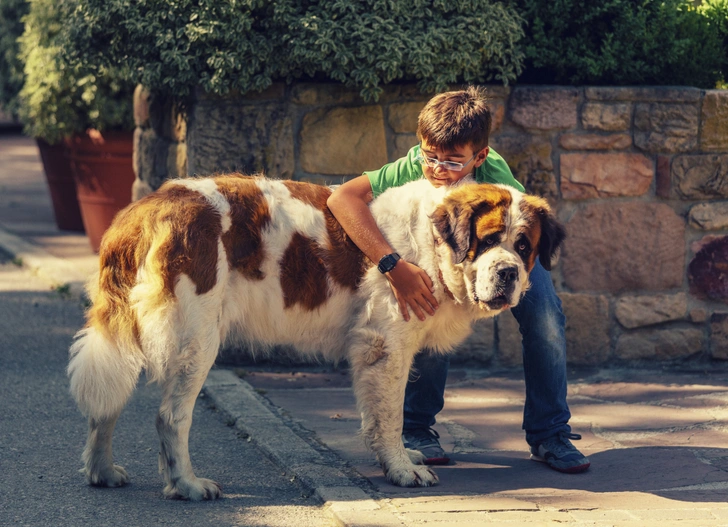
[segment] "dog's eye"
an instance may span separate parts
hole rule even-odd
[[[530,252],[530,245],[527,240],[523,239],[518,239],[515,245],[515,248],[518,253],[522,255],[528,255]]]

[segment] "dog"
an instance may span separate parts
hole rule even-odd
[[[118,487],[129,481],[124,468],[113,464],[111,444],[116,421],[144,369],[149,380],[161,384],[163,394],[156,425],[160,440],[159,466],[166,497],[191,500],[214,499],[222,494],[218,483],[195,476],[187,448],[194,403],[223,343],[234,337],[266,346],[285,345],[332,360],[347,359],[351,371],[363,438],[380,463],[388,481],[398,486],[431,486],[439,480],[418,452],[404,449],[401,437],[404,392],[413,358],[423,348],[449,353],[470,334],[472,320],[494,316],[517,305],[529,286],[528,275],[538,258],[548,270],[566,233],[545,200],[502,185],[474,184],[436,188],[424,179],[385,191],[369,207],[385,237],[403,259],[415,263],[432,277],[439,310],[425,320],[404,321],[386,277],[353,244],[326,206],[330,188],[306,183],[232,174],[214,177],[173,180],[120,212],[103,238],[99,251],[100,271],[88,286],[91,303],[85,327],[78,332],[71,347],[68,369],[71,392],[89,424],[83,471],[92,486]]]

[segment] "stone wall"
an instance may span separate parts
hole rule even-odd
[[[728,361],[728,91],[673,87],[636,88],[496,86],[490,88],[494,121],[490,145],[506,158],[514,174],[530,191],[549,198],[569,233],[560,262],[552,274],[567,316],[568,357],[571,364],[588,365],[689,361],[693,362]],[[180,110],[150,101],[141,89],[137,94],[137,196],[157,187],[165,177],[235,170],[327,184],[337,183],[400,157],[417,142],[415,134],[417,114],[429,97],[410,85],[388,87],[377,103],[364,103],[355,92],[337,85],[313,84],[275,85],[259,95],[224,99],[202,98],[183,115]],[[478,333],[461,350],[458,357],[509,366],[520,364],[520,338],[514,318],[508,313],[480,324]]]

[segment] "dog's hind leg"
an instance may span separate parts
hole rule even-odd
[[[122,346],[106,337],[103,332],[93,327],[87,327],[79,332],[71,349],[71,358],[68,369],[71,391],[81,410],[88,418],[89,425],[87,442],[82,458],[84,465],[83,471],[92,486],[117,487],[126,484],[129,479],[123,467],[113,464],[112,449],[112,436],[116,422],[135,386],[142,367],[142,360],[139,354],[133,349]]]
[[[405,487],[430,486],[439,482],[436,474],[426,466],[414,464],[402,441],[403,411],[404,395],[409,372],[416,349],[412,349],[403,342],[392,343],[385,341],[385,336],[369,330],[360,330],[354,339],[350,352],[354,390],[359,410],[362,416],[362,434],[368,447],[374,451],[388,481],[396,485]]]
[[[195,402],[207,375],[217,355],[220,339],[215,327],[212,332],[208,326],[205,333],[194,336],[186,346],[180,350],[180,354],[168,376],[163,383],[163,397],[156,423],[160,441],[159,468],[165,483],[164,496],[170,499],[187,499],[192,500],[215,499],[221,496],[221,487],[212,480],[196,477],[192,468],[188,447],[189,434]]]

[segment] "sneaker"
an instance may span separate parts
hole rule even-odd
[[[429,465],[445,465],[450,462],[450,458],[446,455],[439,442],[439,434],[434,430],[429,427],[424,429],[404,430],[402,437],[405,448],[418,451],[425,456],[424,464]]]
[[[561,432],[548,438],[536,446],[532,446],[530,450],[531,454],[530,459],[546,463],[553,469],[565,473],[575,473],[582,472],[588,469],[590,465],[590,461],[571,444],[570,440],[580,440],[582,435],[564,432]]]

